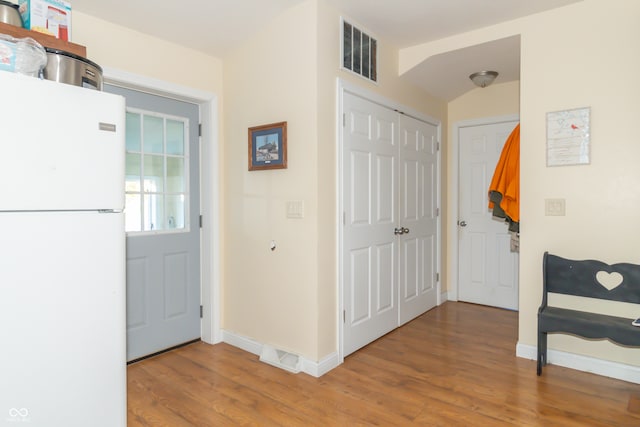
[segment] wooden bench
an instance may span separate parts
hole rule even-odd
[[[606,339],[625,346],[640,346],[640,327],[631,325],[632,319],[556,307],[548,306],[548,294],[553,293],[640,304],[640,265],[624,263],[610,265],[596,260],[584,260],[578,261],[566,259],[545,252],[543,262],[543,292],[542,303],[538,311],[537,375],[541,375],[543,366],[547,364],[547,333],[565,333],[591,339]],[[640,305],[636,316],[640,318]]]

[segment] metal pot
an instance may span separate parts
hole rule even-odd
[[[20,27],[23,27],[23,23],[21,15],[19,11],[19,6],[10,2],[0,0],[0,22]]]
[[[47,58],[47,64],[42,72],[45,79],[73,85],[102,91],[103,83],[102,68],[97,64],[87,59],[71,53],[64,51],[45,47]]]

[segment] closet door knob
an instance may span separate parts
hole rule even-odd
[[[463,221],[459,221],[458,224],[461,227],[466,227],[467,225],[466,221],[462,220]]]

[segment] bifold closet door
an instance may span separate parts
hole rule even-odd
[[[399,118],[400,150],[399,190],[399,223],[404,232],[400,234],[399,255],[399,324],[402,325],[436,306],[437,302],[437,148],[437,126],[401,114]]]
[[[397,274],[399,240],[394,233],[398,216],[397,172],[399,155],[397,113],[365,99],[345,93],[344,102],[345,124],[343,142],[343,204],[344,208],[343,259],[343,301],[344,305],[343,352],[347,355],[394,329],[398,326]]]
[[[344,113],[342,193],[344,210],[343,214],[342,269],[344,318],[343,339],[343,354],[347,355],[360,348],[436,305],[437,219],[436,215],[437,179],[436,147],[437,127],[408,117],[403,117],[395,111],[350,93],[345,93],[343,108]]]

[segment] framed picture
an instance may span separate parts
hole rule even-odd
[[[585,165],[590,163],[590,107],[579,108],[552,112],[548,112],[546,116],[547,128],[547,166]]]
[[[287,169],[287,122],[280,122],[271,124],[248,128],[248,153],[249,159],[248,166],[248,170]]]

